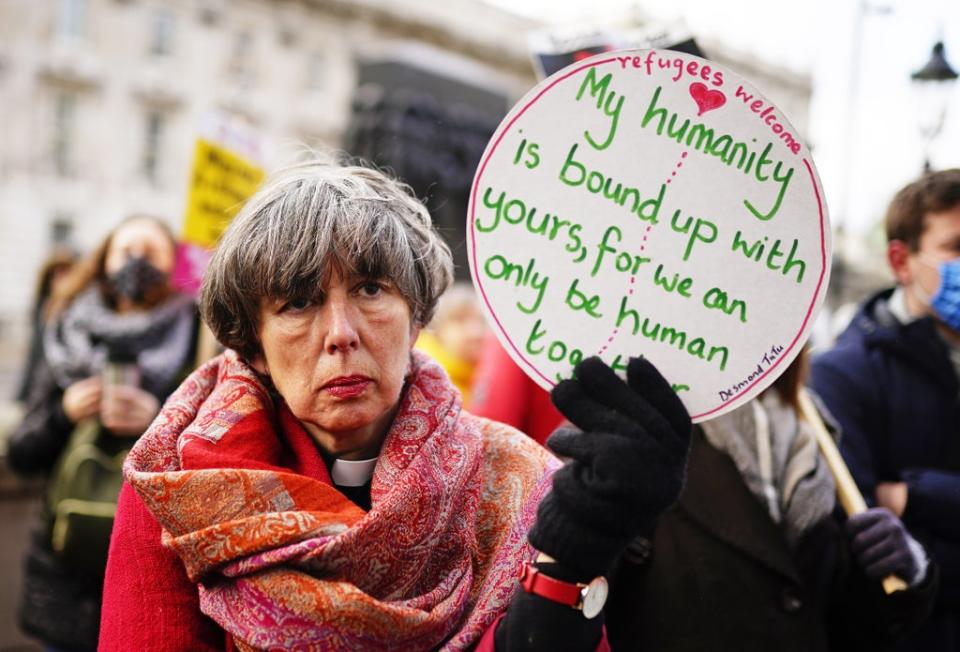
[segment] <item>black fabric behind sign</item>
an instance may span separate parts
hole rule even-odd
[[[465,244],[467,208],[473,177],[486,145],[506,111],[506,97],[460,81],[446,78],[402,64],[382,63],[368,66],[361,70],[360,85],[354,99],[351,121],[344,143],[345,150],[382,168],[387,168],[412,187],[416,195],[425,202],[439,231],[452,249],[458,279],[469,279]]]

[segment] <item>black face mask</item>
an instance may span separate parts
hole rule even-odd
[[[128,259],[122,268],[109,276],[110,287],[117,298],[125,298],[137,304],[141,304],[157,290],[165,286],[169,276],[155,267],[144,257],[134,257]]]

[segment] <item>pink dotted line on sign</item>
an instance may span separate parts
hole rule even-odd
[[[618,334],[620,328],[616,327],[613,332],[604,345],[598,352],[597,355],[602,355],[614,340]],[[644,252],[649,234],[654,224],[648,224],[642,237],[642,242],[640,248],[640,252]],[[633,295],[635,288],[635,276],[631,275],[629,282],[630,284],[628,292],[628,297]]]
[[[683,160],[688,156],[688,152],[684,151],[681,155],[681,160],[676,164],[675,168],[671,173],[670,178],[666,179],[666,184],[670,184],[672,180],[677,174],[679,170],[683,165]]]
[[[688,157],[688,151],[684,151],[671,173],[670,177],[666,180],[666,184],[670,184],[673,178],[677,176],[678,172],[683,166],[684,159]],[[609,347],[619,333],[619,328],[615,328],[613,332],[601,349],[598,351],[597,355],[602,355]],[[648,237],[653,224],[648,224],[644,232],[639,252],[644,252]],[[634,292],[635,276],[630,276],[630,286],[628,292],[628,296],[632,296]]]

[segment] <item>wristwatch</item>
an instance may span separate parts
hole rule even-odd
[[[524,567],[520,580],[522,588],[528,593],[534,594],[558,603],[567,605],[582,612],[584,617],[591,619],[599,615],[603,608],[607,599],[609,588],[606,578],[602,576],[596,577],[588,584],[565,582],[551,577],[539,570],[532,563],[527,563]]]

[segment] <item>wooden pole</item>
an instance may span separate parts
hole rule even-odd
[[[798,398],[802,416],[813,428],[821,452],[835,480],[839,500],[847,515],[851,516],[867,510],[867,506],[840,453],[833,438],[829,433],[808,393],[801,387]],[[907,589],[907,584],[899,577],[895,575],[890,575],[883,580],[882,584],[886,594]]]

